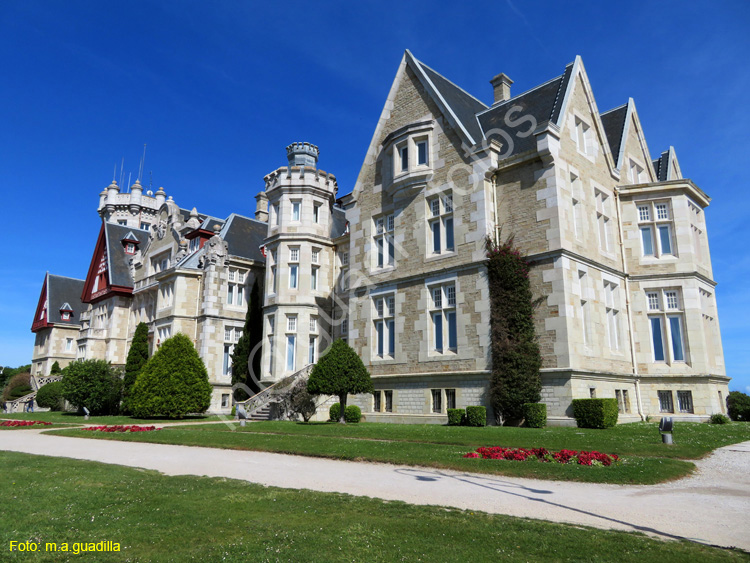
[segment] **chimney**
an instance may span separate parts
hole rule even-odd
[[[493,105],[500,103],[511,98],[510,88],[513,82],[506,74],[502,73],[494,77],[490,82],[492,84],[494,92],[494,100]]]

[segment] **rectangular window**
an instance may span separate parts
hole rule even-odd
[[[584,154],[589,154],[590,144],[589,140],[590,134],[590,127],[580,119],[576,117],[575,119],[576,137],[577,149]]]
[[[228,344],[224,344],[223,365],[223,375],[231,375],[231,357],[233,346]]]
[[[398,150],[399,154],[400,164],[400,169],[403,173],[403,171],[407,171],[409,166],[408,161],[408,146],[405,142]]]
[[[604,281],[605,305],[605,310],[607,318],[607,326],[609,346],[612,351],[619,350],[620,341],[619,326],[620,319],[619,314],[619,286],[611,281]]]
[[[683,324],[684,320],[680,291],[676,289],[663,290],[646,292],[652,341],[654,361],[670,363],[686,361],[686,347]]]
[[[377,255],[376,262],[378,268],[395,265],[395,251],[394,232],[395,224],[394,215],[388,215],[376,219],[375,224],[375,234],[374,239]]]
[[[227,300],[227,304],[231,305],[242,306],[244,302],[245,290],[244,283],[246,271],[229,268],[228,273]]]
[[[381,393],[380,391],[376,391],[373,396],[374,400],[373,405],[373,412],[381,412]]]
[[[73,339],[69,338],[67,339],[66,340],[66,344],[65,351],[68,352],[72,352],[73,350]]]
[[[443,196],[439,196],[428,200],[429,232],[430,239],[429,243],[432,250],[432,254],[437,255],[446,252],[450,252],[455,251],[453,210],[454,211],[452,194],[444,194]]]
[[[309,321],[309,332],[313,333],[317,333],[318,331],[318,317],[316,316],[312,316],[311,314]]]
[[[349,264],[349,253],[346,251],[342,251],[340,254],[340,258],[342,267],[347,267]]]
[[[388,358],[393,358],[395,355],[395,299],[393,295],[382,297],[376,297],[374,300],[374,326],[376,339],[375,346],[376,356],[381,359]]]
[[[301,201],[292,201],[292,221],[295,222],[300,222]]]
[[[290,264],[290,268],[289,287],[291,289],[298,289],[298,278],[299,264]]]
[[[446,403],[446,409],[452,409],[456,408],[456,389],[445,389]]]
[[[314,266],[311,269],[311,290],[315,292],[318,288],[318,280],[319,268]]]
[[[313,365],[316,361],[316,357],[317,339],[316,337],[310,337],[309,342],[308,363]]]
[[[297,328],[297,316],[295,315],[288,315],[287,318],[287,331],[290,332],[296,332]]]
[[[431,303],[432,352],[440,354],[450,352],[457,353],[457,326],[456,303],[456,292],[455,285],[451,284],[430,287]]]
[[[619,390],[615,390],[615,396],[617,400],[618,404],[618,409],[620,413],[630,413],[630,408],[628,394],[627,390],[621,390],[617,389]]]
[[[319,264],[320,260],[320,249],[314,248],[313,247],[311,255],[311,259],[313,264]]]
[[[393,391],[389,390],[387,390],[383,392],[384,396],[385,408],[385,412],[393,412]]]
[[[588,283],[587,274],[580,270],[578,273],[579,278],[580,304],[580,313],[582,332],[583,342],[585,346],[591,346],[590,325],[590,316],[587,291],[588,289]]]
[[[317,224],[320,222],[320,204],[314,204],[313,209],[313,222]]]
[[[641,236],[643,256],[649,256],[660,257],[666,255],[676,255],[672,234],[673,224],[669,202],[649,202],[637,205],[639,226]]]
[[[611,225],[610,221],[611,213],[609,208],[610,204],[610,200],[609,196],[600,190],[595,189],[596,211],[600,249],[604,252],[609,252],[611,249],[611,236],[610,229]]]
[[[229,399],[230,395],[228,394],[222,394],[221,399],[221,406],[224,407],[228,407],[229,405]]]
[[[296,335],[287,335],[287,347],[286,370],[289,371],[295,371],[296,342]]]
[[[687,413],[693,413],[694,411],[692,396],[692,391],[677,391],[678,407],[680,412]]]
[[[269,373],[273,373],[274,361],[274,340],[275,318],[272,314],[268,316],[268,343],[269,365]]]
[[[422,141],[417,141],[417,165],[428,165],[428,152],[427,141],[426,140]]]
[[[431,389],[432,401],[432,413],[442,413],[442,389]]]
[[[658,391],[658,395],[660,412],[669,413],[673,413],[674,409],[672,395],[672,391]]]

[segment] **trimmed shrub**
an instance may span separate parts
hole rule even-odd
[[[575,399],[572,401],[573,413],[578,427],[583,428],[595,428],[602,429],[611,427],[616,425],[618,420],[618,404],[616,398],[592,398],[590,399]]]
[[[210,404],[212,389],[205,366],[189,337],[181,333],[164,341],[159,349],[145,365],[132,388],[130,406],[134,415],[141,417],[163,416],[178,418],[190,413],[201,413],[206,411]]]
[[[340,405],[344,408],[344,412],[339,411],[339,423],[346,423],[345,417],[348,394],[374,393],[374,388],[369,373],[357,353],[342,339],[338,339],[331,345],[327,351],[314,366],[307,383],[307,391],[312,395],[333,395],[338,396]]]
[[[329,420],[333,422],[339,421],[341,408],[340,403],[334,403],[329,410]]]
[[[731,391],[726,400],[728,413],[730,418],[735,421],[750,421],[750,396],[744,393],[737,391]]]
[[[52,365],[50,371],[50,375],[57,375],[61,373],[62,371],[58,361],[55,361]]]
[[[481,427],[486,426],[486,408],[483,406],[466,406],[466,426]]]
[[[48,408],[54,411],[62,410],[63,398],[62,394],[63,390],[63,383],[61,381],[48,383],[40,388],[36,396],[36,401],[39,407]]]
[[[348,405],[345,410],[345,421],[348,423],[359,423],[361,419],[361,410],[358,406],[354,405]]]
[[[465,409],[452,408],[447,410],[448,420],[448,426],[458,426],[462,424],[466,415]]]
[[[722,425],[730,423],[730,419],[726,416],[718,413],[710,416],[709,422],[711,424],[715,424]]]
[[[103,360],[93,360],[77,361],[66,366],[62,384],[63,397],[78,409],[88,408],[91,414],[102,415],[118,414],[121,395],[122,381],[110,364]]]
[[[532,428],[542,428],[546,426],[547,422],[547,417],[546,404],[542,403],[525,403],[523,406],[523,413],[525,421],[527,427]]]
[[[231,357],[232,369],[232,384],[244,384],[248,389],[239,388],[235,390],[236,399],[244,401],[243,395],[251,395],[259,392],[260,388],[257,382],[261,376],[261,367],[263,324],[262,301],[258,279],[256,277],[247,302],[247,310],[242,334],[235,346]]]

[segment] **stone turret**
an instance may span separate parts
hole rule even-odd
[[[120,191],[119,187],[116,181],[112,179],[112,183],[107,187],[107,194],[106,201],[107,211],[110,215],[114,214],[118,195]]]
[[[136,215],[140,212],[141,205],[142,201],[142,197],[143,189],[139,180],[136,180],[134,184],[130,187],[130,208],[131,214]]]
[[[293,143],[286,147],[289,166],[306,166],[316,168],[319,155],[319,148],[316,146],[306,142],[300,142],[296,143]]]
[[[163,205],[166,200],[166,194],[163,187],[159,187],[159,188],[155,195],[156,200],[157,204],[157,208],[160,208],[162,204]]]

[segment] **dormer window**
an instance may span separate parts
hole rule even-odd
[[[417,153],[417,166],[427,166],[429,163],[429,158],[428,143],[426,138],[416,141]]]
[[[432,173],[431,140],[435,122],[431,120],[414,123],[404,126],[388,135],[383,142],[383,149],[387,157],[385,161],[391,170],[385,170],[384,176],[391,181],[386,180],[386,190],[392,193],[406,186],[416,183],[427,183]]]
[[[121,240],[126,254],[130,255],[134,255],[136,253],[139,242],[138,238],[130,231]]]
[[[406,142],[397,147],[398,156],[400,165],[399,167],[400,171],[404,172],[408,171],[408,145]]]
[[[71,319],[73,311],[71,306],[66,302],[61,306],[60,310],[61,320],[67,321]]]

